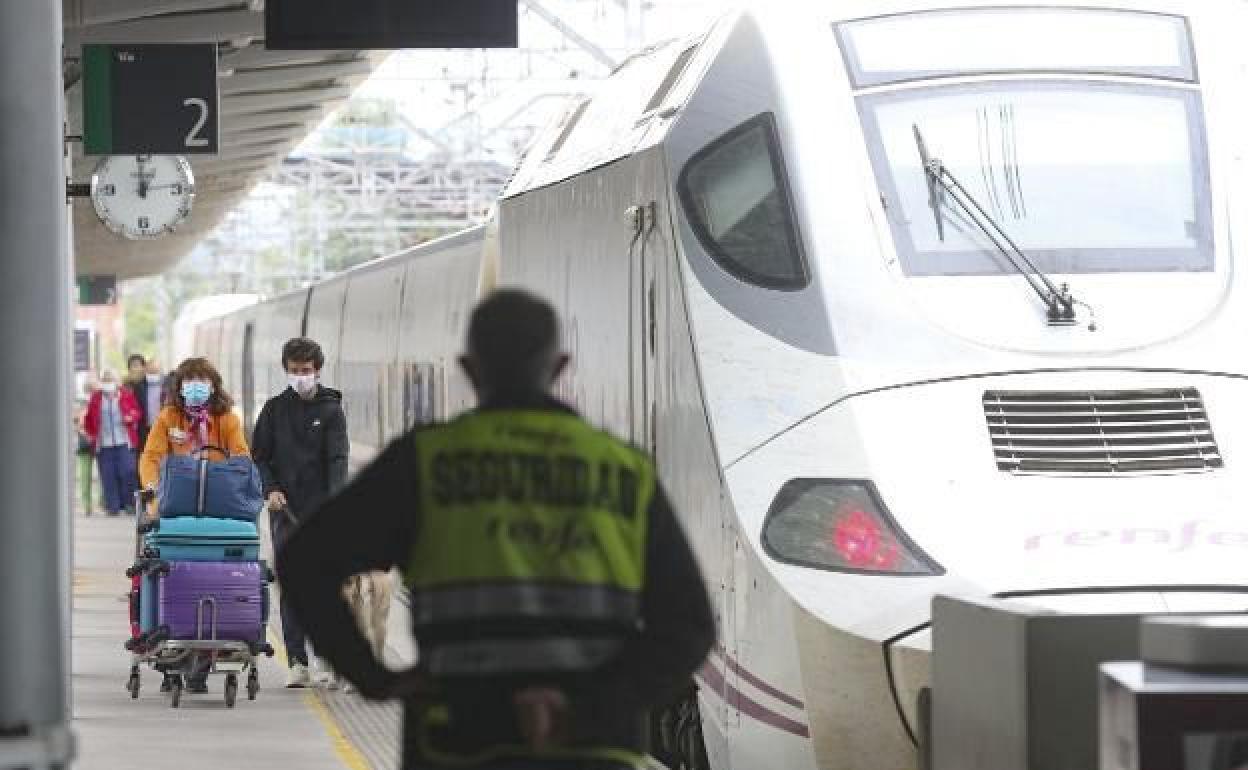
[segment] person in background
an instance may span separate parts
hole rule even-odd
[[[164,380],[157,362],[153,359],[149,359],[145,362],[143,371],[136,380],[132,378],[129,384],[142,413],[142,419],[139,427],[140,451],[145,444],[149,433],[167,400]],[[131,356],[132,359],[143,358],[140,356]]]
[[[345,484],[349,447],[341,393],[318,382],[324,363],[324,353],[316,341],[300,337],[289,340],[282,349],[282,364],[288,376],[288,387],[265,403],[258,416],[253,433],[254,458],[262,477],[274,547],[278,554],[299,522]],[[289,666],[287,687],[307,687],[311,682],[307,647],[304,633],[283,592],[280,604],[282,630]]]
[[[93,371],[87,373],[84,379],[83,388],[82,410],[83,434],[86,438],[89,446],[88,456],[90,461],[89,471],[92,479],[87,486],[86,493],[92,495],[92,502],[86,504],[85,510],[91,512],[98,510],[102,511],[106,509],[104,501],[103,486],[100,482],[94,444],[85,430],[86,407],[92,395],[99,391],[99,382],[98,373]]]
[[[143,380],[146,370],[146,358],[141,354],[135,353],[127,356],[127,372],[125,380],[123,384],[126,386],[134,386]]]
[[[168,405],[171,400],[169,390],[170,374],[163,371],[160,366],[159,362],[153,359],[148,361],[146,368],[146,379],[149,384],[154,383],[159,383],[161,387],[161,407]]]
[[[139,474],[144,489],[155,490],[159,481],[162,463],[169,454],[186,455],[208,447],[215,448],[230,456],[250,455],[240,419],[232,410],[233,400],[223,386],[220,375],[206,358],[191,358],[181,363],[171,377],[171,404],[161,410],[150,431],[141,456]],[[202,693],[207,691],[206,673],[187,676],[187,692]]]
[[[136,487],[135,448],[139,446],[138,427],[141,417],[140,409],[130,389],[119,387],[116,373],[105,369],[100,376],[98,389],[90,396],[84,420],[84,429],[91,442],[97,459],[106,512],[112,517],[124,510],[130,511],[134,506],[133,497]]]
[[[478,394],[480,407],[447,423],[418,428],[393,442],[343,490],[297,529],[278,558],[278,578],[319,653],[368,698],[405,697],[403,768],[610,770],[642,766],[645,712],[686,689],[715,640],[710,600],[691,551],[649,457],[591,426],[548,392],[568,361],[558,348],[558,325],[553,307],[525,291],[501,290],[484,299],[471,316],[463,367]],[[393,567],[404,570],[419,653],[418,668],[401,674],[384,667],[359,631],[340,590],[346,577]]]
[[[76,459],[75,478],[77,493],[84,515],[91,515],[93,510],[92,491],[92,479],[95,463],[93,442],[85,427],[85,419],[87,400],[95,389],[94,383],[90,381],[87,385],[87,398],[76,399],[74,415],[74,424],[76,439]]]

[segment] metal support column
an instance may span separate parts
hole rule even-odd
[[[69,554],[69,449],[70,273],[63,145],[62,44],[61,0],[1,0],[0,5],[0,265],[0,359],[5,369],[0,381],[0,403],[7,405],[0,433],[0,637],[0,768],[61,768],[69,766],[71,750],[68,725]]]

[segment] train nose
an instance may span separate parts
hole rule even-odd
[[[1000,375],[903,387],[857,396],[834,405],[733,465],[727,475],[748,530],[762,533],[772,512],[800,513],[811,505],[778,506],[784,492],[806,483],[803,500],[824,502],[824,539],[846,551],[862,542],[876,542],[876,531],[894,536],[897,545],[886,551],[855,550],[850,557],[905,562],[910,576],[920,573],[910,562],[925,562],[932,573],[946,573],[990,594],[1005,590],[1162,585],[1221,585],[1242,583],[1241,556],[1248,551],[1248,526],[1242,518],[1248,491],[1234,467],[1239,435],[1229,429],[1210,432],[1248,418],[1242,385],[1207,376],[1142,373],[1064,372]],[[852,483],[869,489],[871,500],[853,510],[881,516],[838,519],[839,507],[824,492],[832,486],[843,499]],[[1193,431],[1194,457],[1171,447],[1173,430]],[[805,530],[769,545],[820,543]],[[1001,417],[1001,401],[1007,397],[1028,400]],[[1112,448],[1087,449],[1099,440],[1116,442]],[[1103,450],[1108,459],[1100,466],[1090,458]],[[1030,464],[1022,467],[1011,452],[1022,452]],[[1046,465],[1033,454],[1044,449]],[[1050,465],[1066,458],[1061,470]]]

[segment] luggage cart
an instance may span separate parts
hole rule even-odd
[[[201,599],[197,608],[197,631],[195,639],[170,639],[161,637],[162,629],[149,639],[149,646],[133,661],[127,686],[132,698],[137,698],[141,687],[140,666],[145,663],[164,675],[171,698],[171,708],[179,708],[187,679],[193,676],[224,675],[224,701],[227,707],[234,708],[237,699],[240,677],[246,677],[246,692],[248,700],[255,700],[260,690],[259,676],[256,662],[259,655],[269,651],[268,645],[216,639],[217,611],[215,600],[209,597]]]
[[[262,640],[252,642],[217,639],[217,608],[215,598],[203,597],[196,607],[196,636],[191,639],[170,639],[168,627],[157,628],[147,635],[132,639],[126,645],[132,656],[126,688],[132,699],[137,699],[141,690],[141,669],[145,664],[163,675],[161,690],[169,693],[171,708],[180,708],[187,679],[194,675],[224,675],[224,702],[231,709],[236,705],[240,678],[245,678],[247,699],[256,700],[260,689],[257,661],[261,655],[271,657],[274,653],[272,646]],[[144,505],[152,499],[151,492],[140,490],[136,495],[136,524],[135,569],[159,569],[162,560],[145,558],[144,550],[144,535],[151,528],[144,514]]]

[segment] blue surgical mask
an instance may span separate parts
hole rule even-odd
[[[200,407],[206,405],[212,394],[212,387],[209,383],[201,381],[185,381],[181,387],[181,395],[187,406],[194,407]]]

